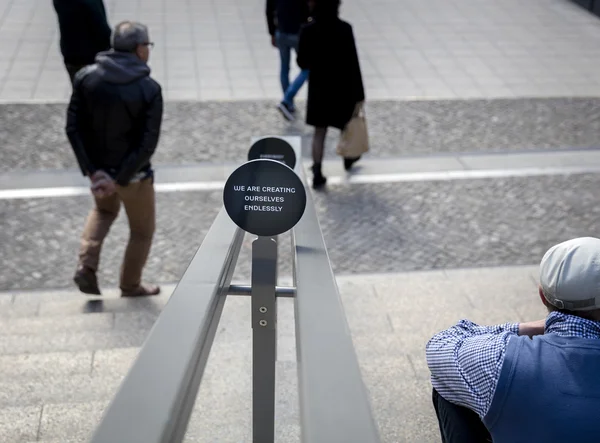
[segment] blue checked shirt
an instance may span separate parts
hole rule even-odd
[[[512,323],[494,326],[481,326],[467,320],[461,320],[458,324],[434,336],[428,343],[426,347],[427,362],[431,372],[431,381],[433,386],[443,398],[453,403],[467,407],[475,412],[482,418],[488,413],[499,378],[508,341],[519,334],[519,325]],[[561,336],[600,339],[600,322],[592,321],[558,312],[551,312],[546,319],[545,334],[553,333]]]

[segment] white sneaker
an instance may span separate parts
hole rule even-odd
[[[294,121],[295,117],[291,110],[288,107],[284,102],[281,102],[277,107],[286,120],[290,121]]]

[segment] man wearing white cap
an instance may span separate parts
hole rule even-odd
[[[600,239],[587,237],[575,239],[556,245],[545,254],[540,265],[540,298],[550,313],[545,319],[528,323],[480,326],[466,320],[434,336],[427,344],[426,351],[433,389],[433,399],[443,443],[475,443],[484,442],[505,443],[562,443],[566,442],[595,443],[600,441]]]

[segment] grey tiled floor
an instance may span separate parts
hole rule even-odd
[[[372,99],[513,97],[518,96],[595,96],[600,94],[600,20],[565,0],[345,0],[341,14],[354,24],[368,96]],[[167,99],[277,99],[280,95],[278,80],[278,53],[269,45],[264,16],[264,0],[105,0],[112,25],[123,19],[136,19],[149,24],[156,45],[152,60],[154,75],[163,84]],[[69,87],[59,53],[56,17],[49,0],[0,0],[0,101],[64,100],[68,97]]]

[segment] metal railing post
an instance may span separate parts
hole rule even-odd
[[[276,353],[276,326],[277,314],[276,307],[277,259],[277,238],[265,237],[259,237],[252,243],[252,261],[251,300],[253,338],[253,443],[274,443],[275,389]]]

